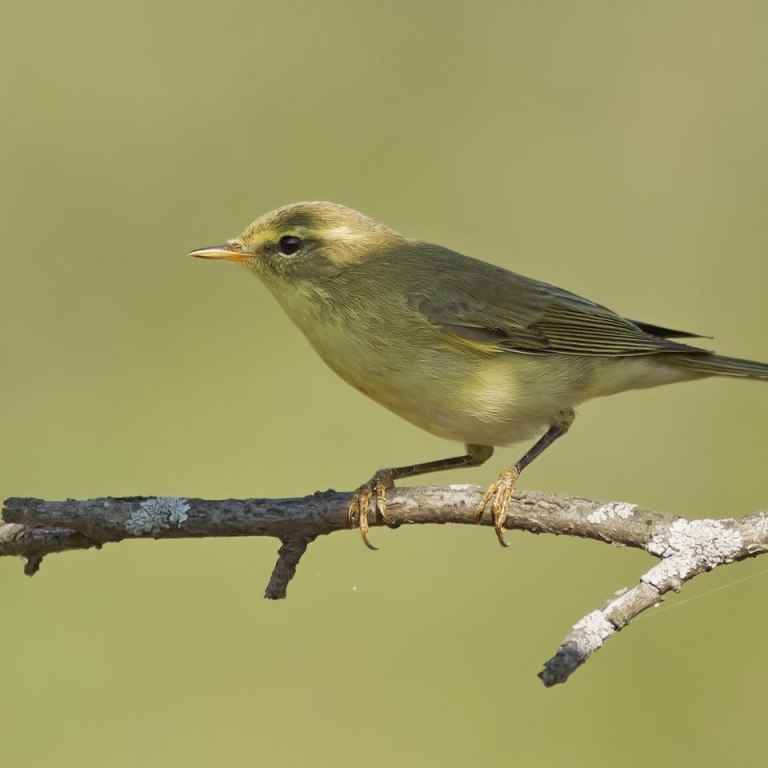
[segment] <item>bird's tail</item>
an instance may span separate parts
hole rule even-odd
[[[713,375],[737,377],[768,381],[768,364],[744,359],[734,358],[711,354],[691,355],[681,354],[675,356],[674,362],[684,368],[706,375]]]

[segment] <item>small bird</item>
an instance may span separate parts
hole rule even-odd
[[[503,531],[516,482],[522,470],[571,427],[575,407],[585,400],[627,390],[715,376],[768,380],[768,364],[721,356],[675,339],[703,337],[625,318],[602,306],[569,292],[427,242],[410,239],[352,209],[330,202],[300,202],[276,209],[257,219],[240,235],[222,245],[197,249],[189,255],[241,263],[262,280],[327,365],[348,383],[383,406],[434,435],[465,443],[465,455],[381,470],[356,490],[349,508],[350,525],[357,524],[365,544],[375,550],[368,537],[370,511],[378,512],[387,523],[387,493],[398,479],[448,469],[482,465],[495,449],[538,436],[537,443],[491,485],[475,511],[479,522],[488,506],[499,542],[506,547]]]

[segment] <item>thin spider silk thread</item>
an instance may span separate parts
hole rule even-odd
[[[668,611],[679,608],[687,604],[740,584],[763,576],[768,572],[768,568],[757,573],[746,576],[729,583],[713,588],[701,594],[689,597],[671,605],[657,604],[652,611],[647,612],[637,617],[633,622],[641,621]]]

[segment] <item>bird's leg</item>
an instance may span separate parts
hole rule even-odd
[[[368,517],[371,503],[374,500],[374,508],[389,525],[391,521],[387,514],[387,491],[394,488],[394,480],[453,468],[478,466],[488,460],[493,453],[493,447],[467,444],[465,455],[407,466],[383,469],[376,472],[370,480],[355,491],[348,512],[349,523],[351,527],[357,522],[364,543],[371,549],[377,549],[370,542],[368,537],[369,523]]]
[[[503,531],[516,482],[521,472],[552,443],[567,432],[575,416],[574,411],[566,411],[560,414],[561,420],[551,426],[547,431],[513,467],[502,472],[499,477],[489,488],[479,503],[476,512],[476,520],[480,521],[488,504],[492,504],[490,510],[499,543],[504,547],[508,546],[505,540]]]

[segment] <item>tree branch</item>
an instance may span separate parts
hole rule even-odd
[[[351,494],[328,491],[303,498],[283,499],[210,500],[163,497],[100,498],[82,501],[49,501],[31,498],[10,498],[5,501],[0,529],[0,554],[26,557],[25,573],[33,575],[46,554],[86,548],[133,538],[171,538],[233,536],[272,536],[281,540],[278,558],[264,596],[271,599],[283,599],[303,553],[316,537],[349,528],[347,512]],[[668,591],[679,591],[683,584],[696,576],[721,565],[753,557],[768,551],[768,513],[759,512],[736,519],[692,520],[671,517],[627,503],[593,501],[580,498],[530,493],[514,497],[505,528],[510,529],[573,536],[642,549],[659,559],[635,584],[612,597],[606,604],[578,621],[538,675],[547,687],[563,682],[612,636],[637,615],[660,602]],[[443,487],[398,488],[388,499],[388,511],[394,525],[438,523],[475,524],[475,510],[484,490],[476,486],[458,485]],[[371,520],[371,527],[385,524],[380,518]]]

